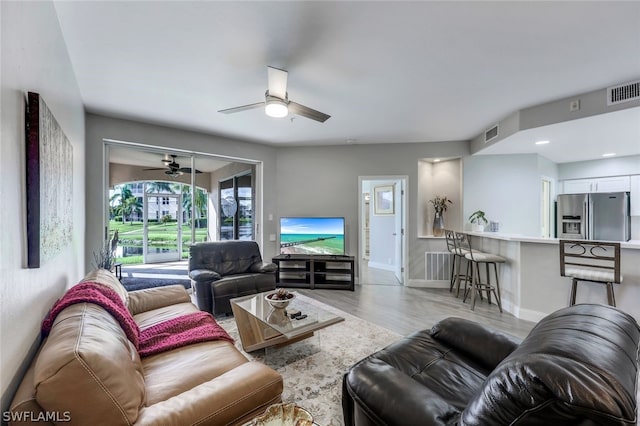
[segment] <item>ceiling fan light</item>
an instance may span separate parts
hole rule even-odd
[[[282,118],[288,116],[288,108],[287,104],[284,100],[272,97],[268,97],[265,104],[265,111],[266,115],[275,118]]]

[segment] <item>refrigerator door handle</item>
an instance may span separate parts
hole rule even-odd
[[[589,208],[589,201],[585,201],[583,204],[583,219],[581,222],[581,234],[585,237],[583,238],[587,240],[591,239],[592,231],[591,223],[592,223],[591,217],[591,212]]]

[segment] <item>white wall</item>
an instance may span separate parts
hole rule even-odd
[[[418,164],[418,235],[423,236],[432,235],[432,226],[435,213],[434,206],[428,201],[437,196],[445,196],[452,201],[444,214],[445,228],[449,229],[462,230],[463,223],[462,172],[461,167],[462,163],[461,159],[454,159],[435,163],[428,160],[420,160]]]
[[[631,175],[636,174],[640,174],[640,155],[635,156],[617,157],[596,160],[558,164],[559,175],[559,179],[563,180],[568,179],[575,179],[601,177]]]
[[[408,279],[424,279],[424,253],[428,248],[428,241],[418,238],[418,160],[422,158],[435,157],[461,157],[468,154],[468,142],[445,142],[439,143],[389,144],[357,145],[324,147],[287,147],[278,149],[276,191],[278,195],[278,211],[281,216],[344,216],[346,221],[346,252],[351,255],[358,256],[358,206],[361,196],[358,191],[358,176],[408,176],[407,189],[408,215],[406,229],[408,248]]]
[[[79,280],[84,274],[85,247],[84,243],[85,215],[84,177],[85,135],[84,112],[79,91],[62,36],[53,4],[48,2],[0,2],[1,30],[1,151],[3,183],[0,187],[0,197],[4,206],[0,211],[2,230],[0,234],[0,259],[2,282],[0,289],[0,319],[2,410],[6,408],[15,389],[14,377],[22,367],[34,343],[39,340],[40,324],[53,302],[62,295],[65,289]],[[26,269],[25,154],[25,98],[27,90],[40,93],[73,146],[73,228],[72,243],[58,255],[37,269]]]
[[[468,156],[463,159],[463,174],[464,220],[468,223],[468,217],[476,210],[484,211],[488,220],[500,222],[500,232],[536,236],[540,236],[540,174],[538,164],[538,156],[534,154],[528,155],[486,155]]]

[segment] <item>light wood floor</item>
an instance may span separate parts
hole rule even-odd
[[[372,322],[403,335],[407,335],[415,331],[429,328],[438,321],[451,316],[460,317],[483,323],[516,336],[525,337],[534,325],[534,323],[517,319],[509,313],[500,313],[496,304],[488,305],[486,300],[476,302],[475,311],[471,311],[469,302],[463,303],[461,298],[457,298],[446,289],[411,288],[399,285],[392,272],[384,271],[373,268],[362,268],[360,279],[364,284],[355,286],[355,292],[340,290],[317,290],[295,289],[301,293],[363,319]],[[147,268],[149,274],[158,274],[157,265],[137,265],[138,268]],[[187,264],[183,262],[178,266],[184,270]]]
[[[429,328],[440,320],[451,316],[460,317],[483,323],[521,338],[525,337],[535,324],[531,322],[518,319],[506,312],[500,313],[496,304],[488,305],[487,300],[477,300],[475,310],[471,312],[469,301],[463,303],[461,298],[457,298],[446,289],[411,288],[397,285],[366,285],[356,285],[354,292],[342,290],[317,290],[300,289],[296,291],[368,321],[372,322],[403,335],[407,335],[415,331]]]

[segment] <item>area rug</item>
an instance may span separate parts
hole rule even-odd
[[[270,348],[249,353],[242,352],[250,359],[263,362],[277,371],[283,376],[284,383],[283,402],[293,402],[309,411],[317,424],[325,426],[336,426],[344,424],[341,403],[343,375],[351,366],[361,359],[399,339],[400,335],[298,293],[297,298],[306,303],[312,304],[343,317],[344,321],[321,330],[313,337],[278,349]],[[236,340],[237,349],[243,351],[234,318],[220,317],[216,321]]]
[[[173,285],[177,284],[182,285],[187,289],[191,288],[191,283],[189,279],[179,279],[157,278],[133,277],[122,277],[121,282],[127,291],[133,291],[143,289],[150,288]]]

